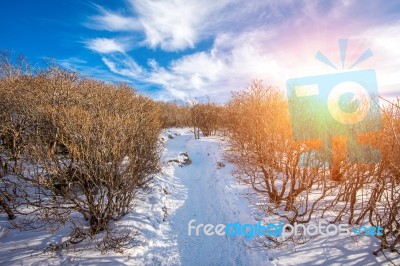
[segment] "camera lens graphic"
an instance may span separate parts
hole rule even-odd
[[[328,109],[333,118],[340,123],[350,125],[355,124],[363,120],[368,113],[370,108],[370,98],[368,93],[363,86],[358,83],[354,82],[343,82],[336,85],[331,91],[328,97]]]

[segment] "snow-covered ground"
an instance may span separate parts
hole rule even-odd
[[[172,129],[163,132],[161,136],[165,146],[161,161],[163,170],[155,178],[150,185],[150,190],[142,192],[137,200],[135,211],[125,217],[117,224],[132,229],[137,229],[141,234],[138,238],[140,245],[125,251],[123,254],[111,252],[105,255],[95,250],[81,250],[74,252],[47,253],[43,252],[49,243],[59,243],[67,230],[60,230],[54,233],[46,232],[22,232],[11,229],[5,215],[1,214],[0,227],[7,229],[4,237],[0,239],[0,265],[57,265],[61,264],[90,265],[115,265],[119,264],[132,265],[275,265],[268,258],[265,253],[251,251],[243,245],[244,239],[240,237],[193,235],[188,237],[188,222],[193,219],[197,219],[194,225],[211,223],[215,225],[222,223],[227,224],[232,222],[251,223],[256,222],[252,215],[252,211],[246,199],[241,195],[247,191],[246,186],[238,185],[236,180],[232,176],[233,166],[223,162],[221,146],[222,140],[215,137],[205,138],[195,140],[192,132],[188,129]],[[191,161],[189,164],[187,155]]]
[[[224,141],[216,136],[195,140],[191,129],[169,129],[160,134],[165,146],[161,160],[162,170],[153,180],[148,191],[143,191],[137,200],[135,211],[118,222],[119,226],[138,230],[141,234],[138,238],[140,245],[127,250],[122,254],[113,252],[103,255],[92,249],[73,252],[46,253],[42,252],[50,242],[59,242],[66,233],[62,230],[53,233],[35,232],[20,232],[16,230],[9,230],[9,224],[4,214],[0,215],[0,226],[6,230],[5,236],[0,239],[0,265],[144,265],[368,265],[389,264],[382,255],[375,257],[371,255],[374,243],[371,238],[356,242],[350,237],[344,238],[318,238],[304,245],[292,249],[269,251],[253,251],[245,247],[246,241],[243,236],[236,237],[222,236],[188,235],[188,224],[190,220],[195,219],[194,225],[210,223],[216,225],[236,222],[253,224],[257,222],[257,211],[250,205],[243,195],[250,190],[244,185],[240,183],[232,176],[233,166],[223,160]],[[400,265],[400,258],[393,262]]]
[[[238,185],[236,180],[232,176],[233,167],[225,162],[222,168],[222,160],[221,140],[215,137],[203,138],[196,140],[190,130],[172,130],[169,134],[174,138],[167,141],[163,161],[170,162],[164,167],[165,175],[174,179],[166,204],[168,212],[167,222],[161,226],[162,230],[162,237],[152,240],[150,261],[156,264],[209,265],[272,265],[265,254],[253,252],[246,248],[243,244],[244,239],[239,237],[196,235],[193,229],[192,236],[188,236],[188,221],[195,219],[194,225],[210,223],[214,225],[221,224],[226,224],[237,221],[243,223],[256,223],[247,200],[241,194],[247,191],[246,187]],[[187,153],[192,163],[180,166],[172,161],[179,156],[182,162],[182,153]],[[168,244],[175,246],[167,249]]]

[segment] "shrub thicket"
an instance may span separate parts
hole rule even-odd
[[[158,169],[159,150],[158,141],[161,125],[158,105],[148,98],[139,95],[130,87],[124,84],[112,85],[90,79],[81,78],[78,74],[53,67],[30,74],[13,65],[8,58],[2,58],[0,86],[0,136],[1,206],[11,219],[15,218],[15,213],[22,217],[16,223],[24,229],[71,224],[72,228],[69,241],[75,243],[90,239],[100,232],[104,232],[102,246],[104,250],[111,248],[118,250],[122,246],[130,242],[129,232],[121,232],[112,227],[112,222],[120,219],[131,210],[136,189],[146,184],[148,180]]]
[[[334,152],[333,160],[336,167],[330,168],[322,168],[317,162],[323,162],[325,158],[313,156],[313,152],[301,155],[303,151],[321,147],[321,141],[298,142],[292,139],[287,100],[279,89],[263,86],[260,81],[255,81],[246,90],[234,94],[227,106],[226,124],[230,141],[229,159],[237,165],[236,176],[254,189],[254,193],[249,193],[249,198],[264,214],[267,219],[272,217],[272,222],[277,219],[292,224],[314,222],[325,219],[332,223],[345,222],[356,227],[362,224],[368,224],[385,228],[382,236],[377,235],[382,245],[374,254],[387,249],[398,252],[400,243],[400,184],[399,180],[400,146],[400,110],[397,104],[389,104],[383,108],[382,128],[381,132],[358,137],[359,142],[372,144],[380,150],[382,159],[379,163],[355,164],[347,161],[346,152],[346,136],[340,136],[333,138],[330,152]],[[274,237],[265,236],[257,240],[262,247],[281,246],[283,242]],[[303,236],[288,238],[284,243],[304,243],[311,238]],[[305,164],[313,167],[300,167]],[[304,126],[310,125],[305,121]]]

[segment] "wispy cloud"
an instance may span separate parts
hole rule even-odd
[[[103,55],[102,60],[106,66],[110,69],[111,72],[127,77],[137,79],[141,79],[141,78],[145,79],[147,74],[145,70],[135,62],[132,58],[127,55],[123,54],[112,54],[114,55],[104,56]]]
[[[125,53],[127,49],[126,43],[120,42],[115,39],[100,38],[96,38],[94,39],[88,40],[85,42],[87,48],[93,51],[103,54],[115,53],[116,52]]]
[[[400,49],[397,47],[400,42],[400,21],[398,23],[371,28],[356,37],[359,41],[363,41],[370,44],[370,47],[374,54],[367,66],[371,68],[375,68],[377,72],[378,83],[382,94],[390,96],[397,95],[395,96],[400,96],[400,81],[399,77],[400,61]]]
[[[83,24],[90,28],[99,30],[116,31],[125,31],[140,30],[141,26],[138,20],[134,17],[126,16],[122,14],[119,14],[115,12],[109,11],[98,5],[95,6],[100,14],[90,17],[88,21]]]
[[[140,65],[132,54],[126,52],[128,48],[115,39],[100,39],[91,40],[89,48],[101,54],[102,60],[111,72],[133,80],[155,85],[164,89],[158,92],[160,98],[183,98],[208,95],[219,101],[225,101],[229,96],[229,91],[240,90],[254,79],[263,79],[268,84],[284,88],[286,79],[294,77],[325,74],[331,71],[313,58],[319,49],[329,56],[335,62],[340,62],[337,41],[340,37],[352,39],[358,46],[350,42],[348,56],[349,61],[357,57],[362,50],[371,47],[377,57],[361,67],[377,68],[378,78],[383,78],[382,91],[387,92],[393,91],[399,83],[395,73],[400,67],[400,56],[397,48],[400,25],[396,18],[400,6],[391,2],[384,6],[378,1],[373,0],[368,2],[341,0],[334,3],[330,1],[264,1],[250,0],[245,2],[237,0],[227,1],[193,1],[189,0],[141,1],[127,0],[128,6],[124,14],[114,13],[100,8],[100,15],[92,17],[91,21],[101,26],[97,28],[138,36],[143,39],[137,43],[153,51],[159,49],[169,52],[194,48],[191,53],[176,53],[175,58],[168,62],[149,56],[147,65]],[[212,39],[212,45],[206,49],[198,49],[197,44],[204,39]]]
[[[166,51],[177,51],[193,47],[201,38],[208,35],[210,26],[222,17],[221,12],[231,1],[225,0],[220,1],[208,0],[201,1],[191,0],[169,0],[157,1],[153,0],[145,1],[140,1],[128,0],[130,11],[126,14],[120,14],[110,11],[98,6],[99,14],[91,17],[85,25],[94,29],[121,32],[131,31],[134,32],[142,32],[144,36],[143,44],[153,48],[160,48]]]
[[[187,48],[192,48],[197,40],[198,40],[199,28],[207,15],[208,11],[203,9],[206,5],[199,4],[200,1],[167,1],[131,1],[132,6],[138,15],[138,20],[142,26],[147,39],[145,41],[150,47],[155,48],[158,46],[167,51],[180,50]]]
[[[207,95],[216,100],[225,100],[228,95],[225,93],[230,90],[236,90],[241,89],[255,77],[278,81],[279,71],[274,58],[268,53],[263,44],[269,38],[274,35],[266,34],[265,29],[258,29],[239,35],[227,34],[223,34],[217,37],[211,50],[198,52],[188,55],[172,61],[167,67],[161,67],[155,59],[149,60],[150,70],[145,70],[138,65],[132,58],[126,57],[122,59],[119,57],[111,57],[102,59],[112,72],[125,76],[138,78],[149,83],[158,85],[163,87],[169,93],[164,93],[162,97],[175,98],[184,99],[189,96],[196,97]],[[222,93],[226,96],[221,98]]]
[[[112,72],[109,68],[105,68],[101,66],[90,66],[87,61],[76,57],[71,57],[69,58],[59,59],[43,58],[44,60],[49,61],[54,61],[58,65],[64,68],[72,71],[76,71],[82,74],[87,77],[95,78],[102,81],[107,82],[119,82],[132,83],[132,78],[123,76]]]

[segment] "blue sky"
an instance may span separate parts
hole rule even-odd
[[[378,84],[381,94],[392,96],[399,96],[400,37],[400,1],[363,1],[359,0],[317,1],[273,0],[268,1],[250,0],[211,0],[85,1],[72,0],[64,1],[3,1],[0,10],[0,49],[7,49],[26,56],[31,62],[36,63],[51,59],[64,67],[80,71],[85,75],[111,82],[128,82],[138,90],[156,99],[168,100],[210,96],[212,100],[222,102],[229,98],[231,91],[241,90],[254,79],[262,79],[266,85],[278,86],[283,89],[288,78],[332,73],[336,71],[315,60],[314,56],[319,49],[337,65],[341,61],[337,44],[339,38],[349,38],[347,57],[349,66],[369,47],[375,56],[358,66],[358,69],[372,68],[377,70]]]

